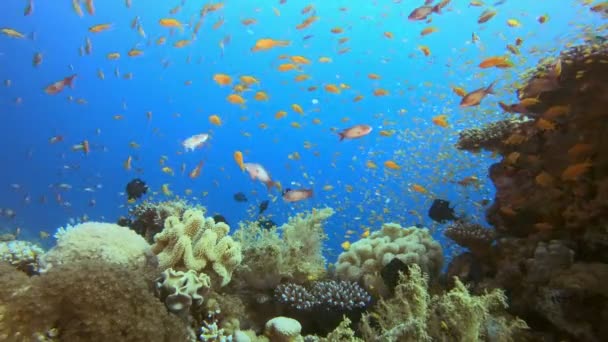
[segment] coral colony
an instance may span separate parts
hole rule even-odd
[[[498,193],[487,213],[490,228],[458,218],[443,231],[465,251],[446,259],[445,250],[426,228],[385,223],[354,242],[334,260],[325,260],[323,243],[327,238],[326,220],[335,212],[327,207],[295,215],[279,227],[244,221],[235,228],[208,215],[204,207],[178,200],[162,202],[140,201],[117,223],[86,222],[57,230],[55,246],[47,251],[7,233],[0,244],[0,341],[444,341],[607,340],[608,276],[608,153],[606,135],[608,99],[608,45],[594,44],[570,48],[531,71],[519,92],[519,99],[538,98],[527,106],[503,104],[504,108],[520,116],[462,132],[456,147],[474,152],[491,150],[502,158],[488,170]]]

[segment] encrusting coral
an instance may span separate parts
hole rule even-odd
[[[454,288],[445,294],[430,296],[427,287],[427,279],[422,273],[418,265],[413,264],[408,269],[407,275],[402,274],[401,279],[395,290],[395,297],[388,299],[381,299],[372,312],[364,315],[362,320],[360,329],[365,341],[417,341],[474,341],[487,340],[514,341],[517,333],[522,329],[526,329],[527,325],[519,319],[513,319],[505,315],[504,310],[507,306],[505,295],[498,289],[480,296],[473,296],[469,294],[465,286],[456,279]]]
[[[389,292],[383,281],[381,274],[382,268],[396,258],[406,265],[417,264],[427,273],[434,277],[438,275],[443,264],[443,254],[441,246],[431,235],[428,229],[415,227],[403,228],[399,224],[387,223],[382,226],[381,230],[374,232],[369,236],[353,243],[348,251],[343,252],[338,258],[336,265],[336,273],[339,279],[361,282],[364,288],[374,294],[385,295]]]
[[[0,320],[0,339],[7,341],[26,341],[49,340],[78,342],[79,341],[144,341],[149,342],[188,341],[189,334],[186,327],[180,319],[168,313],[163,303],[157,299],[151,291],[149,284],[151,280],[146,273],[99,261],[86,260],[56,266],[40,276],[23,279],[16,278],[3,268],[0,275],[0,302],[3,313]]]
[[[140,236],[128,228],[110,223],[87,222],[77,225],[59,229],[55,235],[57,239],[57,244],[41,258],[41,272],[55,266],[85,260],[100,260],[129,268],[140,269],[151,263],[155,263],[155,256],[151,253],[149,244]]]
[[[161,269],[172,268],[178,270],[192,270],[206,273],[211,279],[212,287],[217,288],[227,285],[230,281],[234,270],[242,261],[241,247],[240,243],[234,241],[228,234],[230,227],[223,222],[215,223],[213,218],[205,218],[203,210],[198,209],[187,209],[181,217],[171,216],[166,219],[164,229],[154,237],[155,243],[152,247],[152,251],[158,256]]]

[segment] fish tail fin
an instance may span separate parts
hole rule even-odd
[[[495,94],[493,88],[497,81],[493,81],[486,89],[485,92],[488,94]]]
[[[345,138],[345,134],[342,132],[338,132],[340,133],[336,133],[338,134],[340,138],[339,141],[343,141]]]
[[[69,87],[73,88],[73,84],[74,80],[77,75],[78,74],[74,74],[68,77],[64,80],[65,85],[69,86]]]
[[[279,191],[282,191],[282,186],[280,182],[275,182],[271,180],[265,183],[267,187],[268,191],[271,191],[272,187],[276,187]]]
[[[441,14],[441,8],[439,4],[434,6],[433,5],[432,12],[433,12],[437,14]]]

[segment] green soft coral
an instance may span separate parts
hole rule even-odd
[[[304,214],[302,213],[290,218],[288,222],[279,228],[266,229],[262,228],[256,223],[242,225],[234,235],[235,240],[241,243],[243,247],[243,263],[237,270],[236,276],[244,287],[260,290],[274,289],[283,280],[288,280],[295,283],[301,283],[320,278],[324,275],[326,270],[325,265],[326,261],[323,255],[323,241],[327,238],[322,225],[334,212],[330,207]]]
[[[488,340],[513,341],[516,333],[527,328],[526,323],[519,319],[509,317],[504,310],[507,306],[504,293],[497,289],[480,296],[471,295],[463,284],[456,278],[454,288],[446,293],[431,297],[428,293],[428,282],[420,270],[419,266],[415,264],[409,267],[409,271],[407,277],[402,275],[399,283],[395,289],[395,296],[389,300],[381,299],[372,312],[364,315],[361,324],[361,330],[366,341],[479,341]]]

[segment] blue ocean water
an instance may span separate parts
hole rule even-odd
[[[173,193],[225,216],[235,230],[238,221],[256,219],[257,205],[265,199],[271,200],[267,215],[279,224],[296,213],[328,205],[337,211],[327,225],[329,247],[338,252],[347,230],[379,229],[382,222],[397,222],[404,226],[420,224],[433,228],[435,236],[442,240],[441,228],[426,215],[433,198],[450,199],[459,213],[485,224],[483,199],[491,200],[495,193],[486,171],[496,159],[487,153],[473,154],[454,148],[460,130],[504,118],[496,102],[515,103],[515,88],[522,72],[571,44],[581,43],[585,34],[602,25],[602,18],[581,1],[487,1],[482,2],[453,1],[429,22],[407,20],[409,12],[424,4],[420,1],[226,1],[223,8],[205,15],[196,39],[191,35],[205,3],[198,1],[133,1],[129,9],[122,0],[95,2],[95,14],[76,15],[71,1],[34,1],[32,14],[23,16],[28,1],[6,0],[1,3],[0,27],[13,29],[27,36],[21,39],[0,35],[0,120],[2,172],[0,208],[15,210],[15,217],[0,216],[0,228],[8,231],[20,226],[23,236],[36,239],[40,231],[50,232],[76,218],[113,222],[128,210],[124,188],[131,179],[141,177],[151,188],[146,197],[162,200],[172,198],[161,193],[161,185],[168,184]],[[233,158],[234,151],[243,151],[246,162],[261,163],[284,188],[313,188],[314,198],[296,203],[285,203],[276,189],[269,191],[240,170]],[[229,74],[236,84],[240,75],[252,75],[261,82],[242,94],[247,102],[243,107],[229,103],[225,97],[234,92],[231,86],[221,87],[212,80],[215,73]],[[459,108],[460,98],[450,88],[457,85],[469,91],[489,85],[496,80],[496,95],[488,95],[479,107]],[[522,38],[521,54],[509,56],[515,65],[507,69],[479,69],[478,64],[487,57],[509,55],[505,46],[518,38]],[[340,142],[336,132],[356,124],[371,124],[373,133],[359,139]],[[279,72],[276,66],[289,61],[278,57],[301,55],[313,61],[299,71]],[[205,132],[212,136],[204,148],[185,153],[181,143],[186,137]],[[260,37],[291,41],[289,46],[253,53],[251,48]],[[73,86],[56,95],[45,94],[44,87],[72,74],[78,74]],[[320,19],[304,30],[295,27],[312,14],[301,12],[309,4]],[[160,18],[175,18],[184,25],[183,31],[159,26]],[[456,183],[468,176],[478,176],[481,185],[464,187]],[[488,23],[478,24],[477,19],[488,8],[498,12]],[[89,26],[112,23],[110,30],[91,34]],[[87,139],[91,152],[73,151],[71,147]],[[447,114],[448,128],[435,125],[431,118]],[[329,93],[323,89],[326,84],[344,85],[340,94]],[[201,176],[193,180],[187,174],[202,160]],[[252,97],[259,90],[269,93],[270,101],[258,102]],[[92,55],[78,54],[88,37],[92,43]],[[250,200],[244,204],[233,200],[233,193],[244,192]],[[212,125],[207,118],[214,113],[222,119],[223,126]],[[38,52],[43,54],[42,64],[33,67],[32,58]],[[439,31],[422,37],[420,32],[430,25]],[[130,25],[137,16],[145,37]],[[393,160],[401,170],[386,169],[383,162]],[[181,38],[192,42],[180,49],[172,45]],[[131,48],[142,49],[143,56],[126,56]],[[292,111],[291,104],[299,104],[305,112],[302,116]],[[389,96],[372,95],[375,88],[387,89]],[[311,75],[308,81],[294,82],[297,74]],[[119,60],[108,60],[107,53],[120,52]],[[126,170],[122,164],[132,156],[132,170]],[[61,135],[64,140],[50,145],[49,138]],[[280,109],[289,112],[285,118],[274,119]],[[426,188],[427,194],[412,190],[412,184]],[[253,17],[257,22],[246,27],[241,21]],[[432,51],[427,57],[418,48],[424,45]],[[520,27],[508,26],[508,19],[518,20]],[[173,168],[174,176],[161,171],[164,166]],[[229,35],[230,40],[222,50],[219,43]],[[319,63],[319,57],[330,57],[332,63]],[[380,134],[382,130],[395,131],[389,138]],[[541,15],[549,15],[546,24],[538,23]],[[155,43],[161,36],[167,38],[163,46]],[[378,80],[369,79],[370,72],[381,76]],[[330,31],[337,27],[344,29],[339,35]],[[364,96],[360,102],[352,101],[358,95]],[[169,11],[180,6],[176,14]]]

